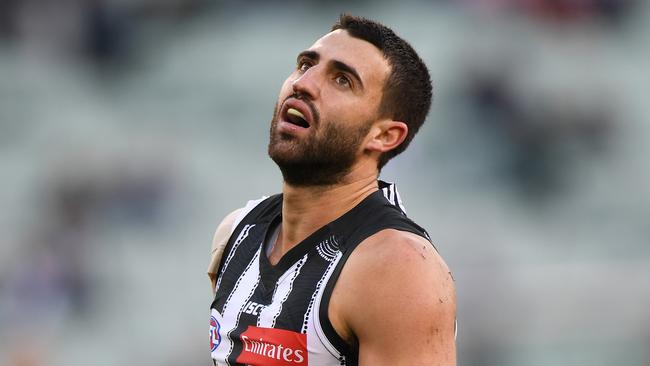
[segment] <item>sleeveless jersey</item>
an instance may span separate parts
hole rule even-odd
[[[288,366],[301,365],[308,366],[357,365],[358,350],[339,337],[329,320],[327,310],[332,291],[342,269],[353,250],[365,239],[383,229],[395,229],[414,233],[429,239],[426,231],[407,218],[394,184],[380,182],[380,190],[370,195],[355,207],[337,219],[324,226],[287,252],[276,265],[271,265],[265,251],[264,244],[281,221],[282,195],[275,195],[257,203],[236,226],[223,253],[218,273],[216,295],[211,306],[210,329],[211,355],[216,365]]]

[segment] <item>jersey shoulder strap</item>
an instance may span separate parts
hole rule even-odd
[[[214,235],[212,243],[210,260],[207,273],[211,283],[213,294],[216,292],[217,276],[222,258],[232,234],[242,221],[257,208],[259,209],[261,203],[266,202],[265,206],[273,202],[273,198],[280,195],[270,197],[265,196],[256,200],[251,200],[243,207],[234,211],[225,218],[217,228]]]
[[[277,213],[281,211],[282,203],[282,194],[277,194],[272,196],[253,201],[249,201],[247,205],[242,209],[236,220],[234,220],[230,234],[225,245],[218,264],[218,268],[216,268],[215,274],[220,273],[223,262],[223,257],[227,255],[231,250],[236,238],[233,234],[241,231],[247,226],[263,224],[268,224]]]

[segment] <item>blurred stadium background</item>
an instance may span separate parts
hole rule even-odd
[[[396,181],[411,216],[428,229],[455,274],[459,308],[459,366],[650,365],[650,102],[650,5],[644,0],[491,0],[388,2],[137,0],[1,0],[0,9],[0,231],[0,366],[209,365],[207,321],[210,292],[205,272],[212,233],[221,217],[247,200],[280,191],[282,179],[266,154],[268,125],[279,87],[294,66],[295,55],[328,30],[343,10],[383,21],[409,40],[429,64],[437,95],[427,123],[410,149],[385,168],[383,179]]]

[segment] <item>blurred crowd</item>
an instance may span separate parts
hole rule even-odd
[[[120,61],[137,47],[133,44],[143,22],[164,20],[172,24],[192,19],[202,12],[214,10],[235,13],[252,8],[264,2],[257,1],[228,1],[211,2],[204,0],[165,0],[161,1],[143,0],[132,1],[112,0],[58,0],[3,0],[0,4],[0,37],[6,42],[32,43],[63,55],[80,55],[93,62],[102,63]],[[637,0],[438,0],[432,3],[463,7],[480,12],[507,12],[523,14],[532,18],[558,25],[585,22],[598,22],[605,26],[624,26],[626,21],[639,5]],[[293,6],[298,1],[286,0],[274,0],[266,3],[276,7]],[[314,5],[328,3],[319,0],[299,2]],[[362,5],[370,1],[359,1]]]
[[[213,142],[206,135],[235,131],[228,121],[244,122],[226,85],[210,85],[206,91],[220,96],[202,100],[204,123],[195,128],[188,119],[172,116],[172,111],[188,104],[154,105],[161,112],[146,123],[123,107],[130,120],[85,120],[88,115],[98,116],[122,102],[102,102],[109,98],[134,104],[147,103],[135,90],[146,73],[151,90],[169,77],[167,69],[148,70],[138,61],[158,51],[163,63],[166,55],[187,73],[193,58],[176,52],[185,50],[181,35],[242,40],[228,50],[246,55],[259,46],[242,28],[267,29],[280,42],[293,18],[281,16],[285,8],[296,8],[308,38],[315,39],[342,9],[380,19],[395,14],[396,30],[422,37],[412,42],[432,68],[437,95],[430,123],[438,126],[421,133],[422,146],[387,170],[407,181],[425,182],[436,176],[450,177],[451,184],[428,185],[411,194],[415,213],[426,216],[431,207],[417,202],[419,194],[435,199],[440,210],[457,206],[458,221],[441,211],[424,217],[424,221],[439,222],[442,246],[459,282],[459,359],[463,365],[572,365],[587,360],[598,366],[631,352],[630,365],[648,365],[650,353],[638,344],[650,342],[650,312],[641,310],[650,294],[630,286],[648,281],[646,267],[650,261],[645,245],[650,237],[650,190],[635,191],[650,179],[650,170],[643,161],[648,149],[630,153],[628,144],[649,142],[643,119],[650,116],[647,105],[633,105],[642,87],[621,87],[620,78],[644,79],[644,69],[622,55],[630,47],[639,55],[650,56],[646,42],[650,34],[647,4],[637,0],[488,0],[385,2],[376,10],[370,0],[345,5],[320,1],[263,1],[147,0],[0,0],[0,79],[0,133],[0,176],[12,184],[3,195],[2,229],[8,233],[0,245],[0,364],[10,366],[85,364],[101,347],[84,349],[88,336],[102,337],[102,321],[129,318],[137,325],[106,334],[125,341],[110,341],[115,354],[97,365],[118,361],[127,364],[184,364],[209,362],[198,327],[183,325],[183,316],[208,308],[208,301],[194,309],[174,292],[184,288],[188,299],[204,301],[201,284],[178,274],[202,272],[211,232],[218,216],[234,208],[230,203],[248,195],[245,183],[223,178],[242,173],[242,166],[266,173],[262,156],[240,156],[240,162],[215,164],[212,159],[222,159],[246,141],[263,147],[265,140],[242,135]],[[513,337],[491,337],[489,329],[498,325],[511,332],[516,320],[498,322],[499,300],[478,298],[482,265],[502,280],[517,274],[538,278],[518,267],[519,263],[538,260],[546,245],[542,239],[520,242],[525,235],[547,233],[545,223],[557,237],[574,239],[568,259],[555,259],[572,270],[589,261],[583,257],[595,252],[592,262],[625,279],[628,270],[635,279],[615,293],[645,295],[628,313],[640,316],[633,327],[612,329],[612,338],[573,335],[572,358],[561,361]],[[63,99],[80,122],[65,126],[65,131],[98,131],[82,138],[84,151],[62,156],[60,144],[41,144],[53,128],[30,112],[45,106]],[[68,85],[29,83],[39,75],[8,75],[36,58],[45,75],[64,73],[102,76],[89,82],[70,81],[85,86],[67,97]],[[145,139],[164,113],[174,126],[163,144],[148,151],[123,151],[118,140],[136,136]],[[500,218],[471,219],[469,209],[494,196]],[[620,347],[599,363],[586,356],[598,345],[616,338]],[[192,94],[206,74],[196,70],[196,79],[172,87],[179,99]],[[531,281],[504,293],[527,304],[526,291],[546,294]],[[270,116],[272,101],[259,89],[248,87],[239,97],[267,100],[260,115]],[[536,227],[517,237],[518,228],[505,240],[494,226],[503,223]],[[492,234],[494,252],[483,258],[488,249],[468,238],[472,232]],[[125,233],[140,249],[107,246]],[[571,222],[583,209],[603,224]],[[611,166],[621,185],[605,181],[609,171],[593,172],[592,167]],[[149,358],[150,349],[140,345],[147,339],[173,346],[156,348],[156,357]],[[215,50],[206,64],[227,58],[220,45],[207,43]],[[148,299],[136,282],[155,288],[155,307]],[[158,299],[174,302],[181,314],[167,314]],[[567,308],[553,311],[579,312],[581,306],[566,299]],[[191,146],[174,154],[175,139]],[[76,111],[76,105],[92,101],[89,112]],[[264,68],[260,55],[245,66]],[[476,28],[476,18],[489,25],[484,34]],[[532,329],[554,335],[538,321]],[[586,236],[571,230],[575,226],[594,232]],[[550,340],[553,355],[566,352]],[[584,297],[595,296],[601,288],[586,289]],[[107,155],[102,161],[92,160],[96,150]],[[593,248],[578,254],[576,242]],[[400,17],[419,15],[410,25]],[[622,259],[633,263],[615,272]],[[635,251],[611,256],[616,249]],[[74,99],[90,91],[91,99]],[[107,84],[117,96],[106,95]],[[611,247],[605,240],[621,240]],[[595,235],[604,242],[589,242]],[[529,213],[535,219],[521,221]]]

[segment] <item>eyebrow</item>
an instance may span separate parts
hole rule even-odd
[[[305,50],[298,54],[297,58],[297,62],[298,62],[303,58],[307,58],[312,60],[317,61],[319,60],[320,56],[317,52],[308,50]]]
[[[331,66],[336,70],[350,74],[357,81],[360,86],[362,90],[364,86],[361,78],[355,68],[341,61],[337,60],[331,60]],[[320,54],[315,51],[306,50],[298,54],[297,59],[298,63],[302,58],[306,58],[317,62],[320,58]]]

